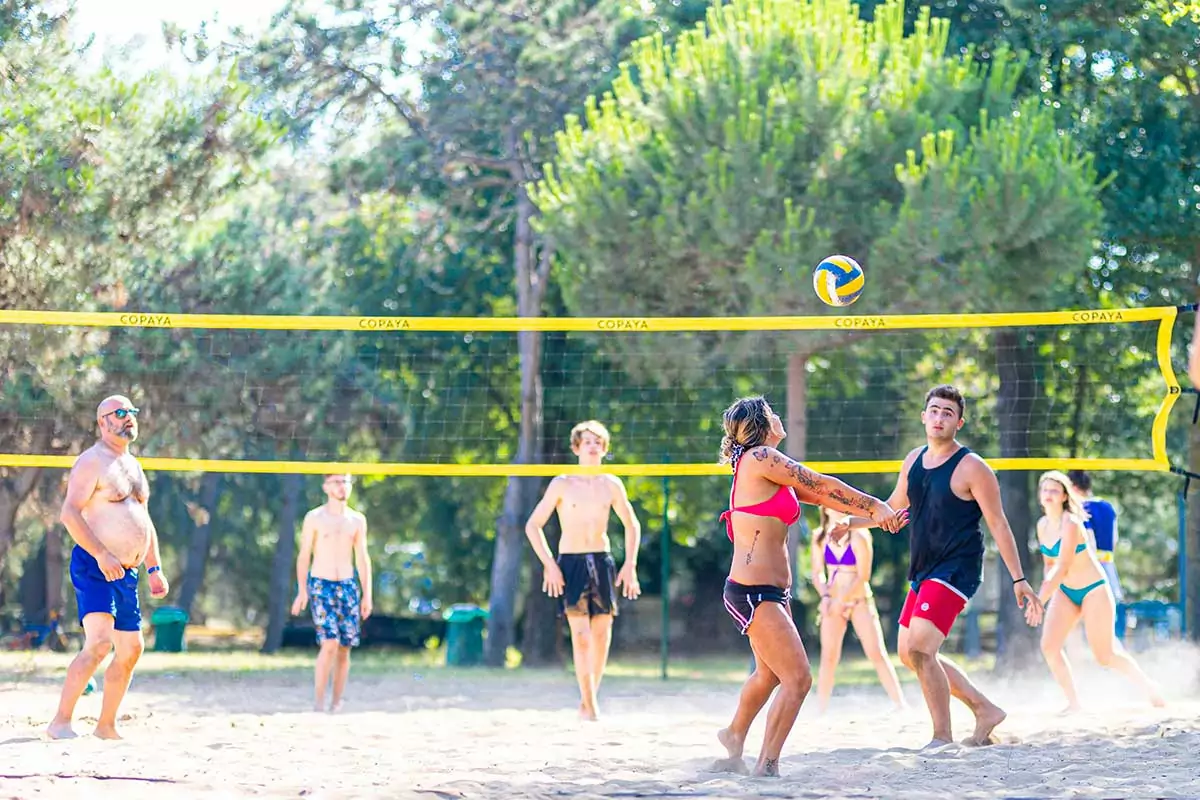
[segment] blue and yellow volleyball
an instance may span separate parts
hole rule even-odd
[[[844,255],[835,255],[825,258],[816,268],[813,275],[814,291],[820,300],[829,306],[842,307],[852,304],[859,298],[865,287],[865,274],[860,265],[853,259]]]

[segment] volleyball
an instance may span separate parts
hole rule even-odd
[[[819,299],[829,306],[840,307],[848,306],[857,300],[865,287],[865,274],[860,265],[853,259],[844,255],[833,255],[824,259],[816,268],[813,275],[814,290]]]

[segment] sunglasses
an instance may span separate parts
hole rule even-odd
[[[120,408],[102,415],[102,418],[107,416],[114,415],[119,419],[125,419],[131,416],[136,418],[139,413],[139,408]]]

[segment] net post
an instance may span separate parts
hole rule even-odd
[[[1180,626],[1181,638],[1186,638],[1188,621],[1187,562],[1187,496],[1191,479],[1191,475],[1185,475],[1183,487],[1177,494],[1178,532],[1178,564],[1180,608],[1181,613]]]
[[[661,607],[662,625],[660,637],[660,671],[662,680],[669,680],[669,633],[670,611],[669,605],[670,549],[670,524],[669,520],[670,502],[670,476],[664,475],[662,479],[663,511],[660,539],[661,569],[660,581],[661,589]],[[665,456],[664,463],[669,462],[669,456]]]

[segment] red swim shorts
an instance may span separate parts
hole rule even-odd
[[[921,581],[918,592],[910,589],[899,618],[899,626],[909,627],[910,620],[914,617],[925,619],[933,623],[944,636],[948,635],[957,617],[965,607],[968,598],[948,584],[937,579],[930,579]]]

